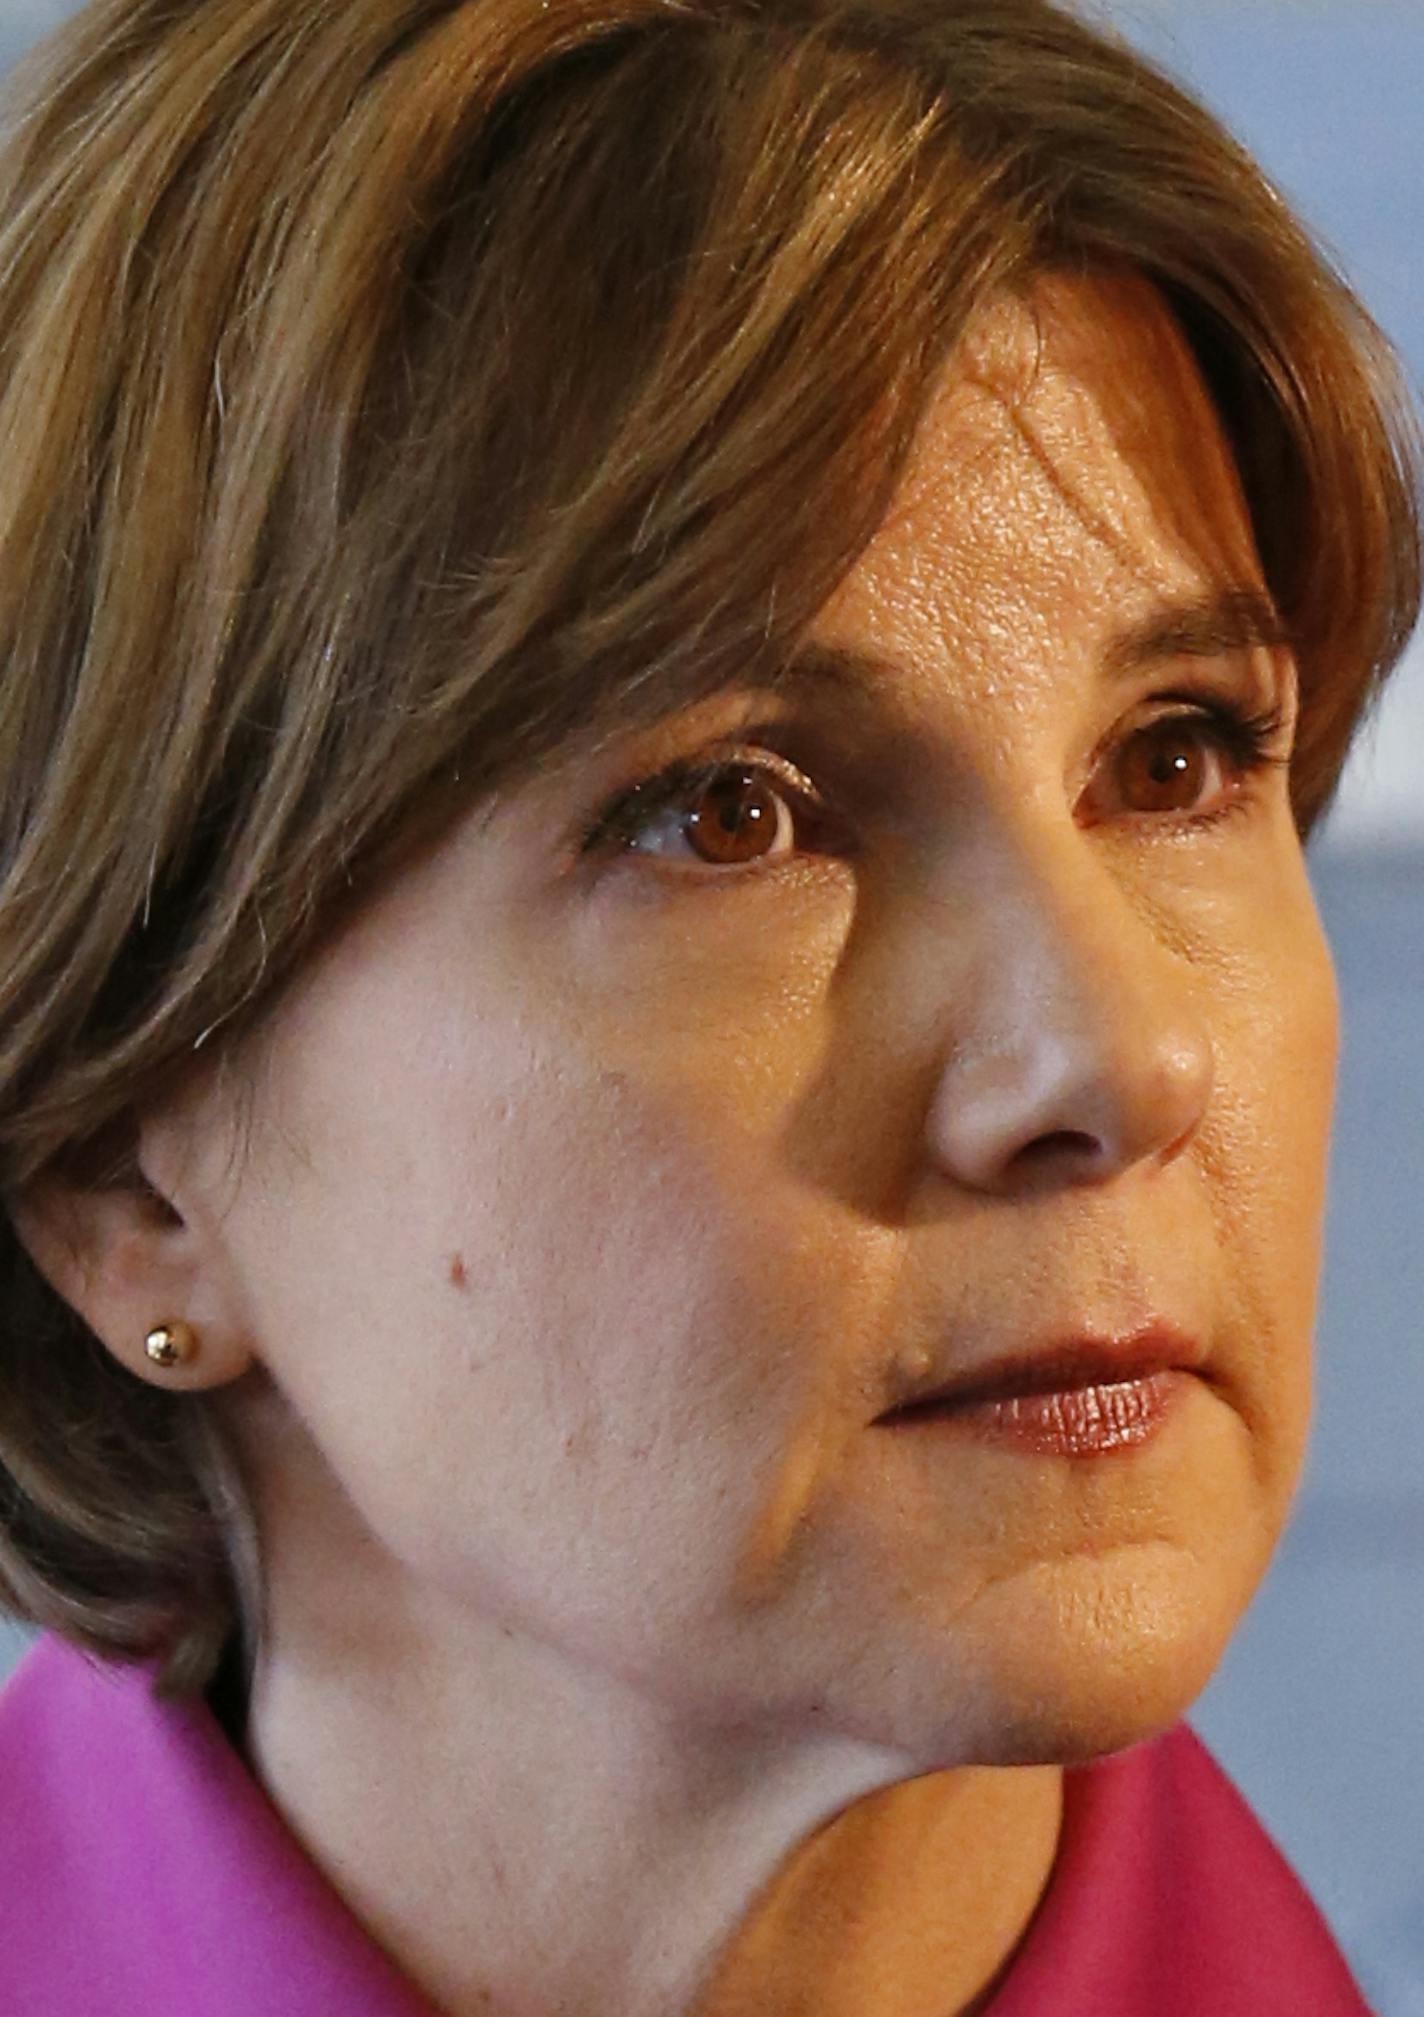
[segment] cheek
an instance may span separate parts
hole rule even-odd
[[[788,1284],[798,1270],[798,1232],[768,1195],[766,1170],[737,1102],[698,1101],[696,1073],[660,1094],[652,1077],[592,1063],[569,1045],[488,1029],[459,1055],[420,1045],[355,1107],[337,1047],[329,1048],[331,1094],[310,1085],[305,1105],[324,1116],[306,1132],[298,1189],[270,1186],[284,1207],[249,1222],[254,1277],[270,1294],[259,1319],[271,1370],[372,1530],[421,1577],[509,1613],[534,1600],[557,1607],[567,1629],[606,1627],[610,1615],[672,1616],[737,1574],[785,1484],[813,1398],[817,1359],[802,1348],[807,1315]]]
[[[1305,1307],[1313,1307],[1314,1285],[1311,1269],[1319,1254],[1339,1046],[1339,1005],[1333,966],[1314,908],[1304,902],[1292,926],[1283,922],[1271,955],[1262,960],[1262,982],[1251,1019],[1250,1078],[1244,1092],[1258,1116],[1258,1151],[1252,1173],[1259,1213],[1273,1226],[1285,1272],[1300,1285]]]
[[[1311,1401],[1312,1357],[1339,1032],[1339,1007],[1332,962],[1301,872],[1299,891],[1259,930],[1254,961],[1232,1006],[1230,1050],[1221,1060],[1220,1084],[1202,1146],[1219,1247],[1230,1258],[1250,1386],[1242,1399],[1264,1466],[1276,1470],[1281,1489],[1293,1488],[1304,1451]]]

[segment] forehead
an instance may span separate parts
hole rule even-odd
[[[1154,290],[1137,278],[1043,279],[1026,297],[996,301],[971,326],[927,410],[904,481],[886,521],[822,612],[814,633],[818,645],[873,653],[908,678],[942,676],[947,653],[965,680],[1026,679],[1032,667],[1087,670],[1170,610],[1221,604],[1263,587],[1249,519],[1227,442],[1185,340]]]

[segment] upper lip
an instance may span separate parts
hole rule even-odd
[[[1042,1343],[945,1376],[928,1375],[877,1419],[884,1421],[927,1406],[966,1406],[977,1402],[1123,1382],[1148,1377],[1167,1370],[1200,1370],[1205,1349],[1191,1335],[1166,1321],[1154,1320],[1117,1336],[1086,1333],[1045,1338]]]

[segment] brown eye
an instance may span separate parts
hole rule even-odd
[[[1269,774],[1288,776],[1291,759],[1290,717],[1283,702],[1255,712],[1224,698],[1215,698],[1200,707],[1164,714],[1124,737],[1090,789],[1085,803],[1097,817],[1111,819],[1123,814],[1168,820],[1193,829],[1206,828],[1259,802]]]
[[[805,838],[821,836],[828,810],[804,774],[783,762],[770,756],[758,761],[736,759],[682,762],[626,792],[598,814],[581,841],[585,852],[611,847],[625,853],[650,856],[682,868],[755,872],[795,858]]]
[[[782,802],[776,792],[751,768],[735,767],[715,773],[690,796],[680,822],[688,845],[699,858],[714,866],[745,866],[765,856],[780,832]]]
[[[1210,721],[1204,717],[1174,716],[1155,723],[1130,738],[1119,753],[1116,765],[1116,785],[1120,800],[1127,810],[1150,814],[1194,811],[1212,788],[1216,772],[1230,768],[1229,757]]]

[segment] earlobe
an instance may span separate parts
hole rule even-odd
[[[136,1166],[121,1180],[95,1184],[54,1174],[43,1175],[9,1203],[11,1222],[37,1268],[119,1362],[135,1375],[172,1389],[197,1390],[228,1384],[250,1368],[253,1353],[222,1292],[221,1257],[205,1251],[202,1239]]]

